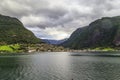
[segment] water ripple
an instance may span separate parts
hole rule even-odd
[[[71,79],[76,80],[119,80],[120,78],[120,58],[118,57],[99,57],[93,56],[95,57],[83,56],[72,56],[61,54],[40,54],[35,55],[31,55],[27,56],[27,55],[22,56],[6,57],[1,57],[0,60],[0,80],[73,80]]]

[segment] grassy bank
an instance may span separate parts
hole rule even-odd
[[[16,53],[29,52],[37,52],[35,51],[40,52],[66,52],[70,50],[68,49],[67,49],[61,46],[57,46],[48,44],[40,43],[42,44],[16,44],[6,45],[8,44],[4,45],[0,45],[0,53],[5,53],[3,54],[8,53]]]
[[[45,44],[44,43],[42,44],[16,44],[6,45],[8,44],[4,45],[0,45],[0,53],[7,54],[5,53],[9,54],[7,53],[15,54],[13,53],[17,54],[15,53],[21,53],[21,54],[25,52],[25,53],[28,52],[37,52],[35,51],[40,52],[108,52],[119,51],[120,49],[119,48],[105,47],[90,48],[88,49],[76,50],[72,49],[71,51],[71,49],[67,49],[61,46],[57,46]]]
[[[21,50],[21,46],[18,44],[14,44],[10,45],[1,45],[0,48],[0,53],[4,53],[8,52],[11,53],[22,52],[24,50]]]

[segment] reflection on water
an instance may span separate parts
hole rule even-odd
[[[25,55],[7,56],[1,56],[0,59],[0,80],[73,80],[71,79],[76,80],[120,80],[120,58],[118,57],[107,57],[89,56],[70,56],[69,53],[62,53],[58,54],[54,53],[43,53],[43,54]]]

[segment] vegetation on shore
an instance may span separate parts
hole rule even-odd
[[[1,45],[0,48],[0,52],[3,53],[10,52],[10,53],[23,52],[23,50],[22,50],[20,45],[18,44],[14,44],[10,45]]]
[[[1,45],[0,48],[0,53],[15,53],[30,52],[108,52],[119,51],[119,49],[117,48],[108,47],[104,47],[90,48],[79,50],[77,50],[65,48],[61,46],[57,46],[43,43],[41,44],[17,44],[5,45]]]
[[[57,46],[43,43],[41,44],[16,44],[6,45],[8,44],[4,45],[1,45],[0,48],[0,53],[15,53],[28,52],[63,52],[68,51],[70,50],[61,46]]]
[[[71,53],[72,52],[120,52],[120,49],[118,47],[114,48],[110,47],[97,47],[95,48],[91,48],[79,49],[80,50],[76,49],[69,49]]]

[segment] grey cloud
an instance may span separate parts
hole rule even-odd
[[[92,9],[92,13],[87,15],[89,16],[89,17],[93,19],[96,19],[104,16],[104,12],[106,12],[117,8],[113,6],[113,4],[111,4],[111,1],[113,1],[114,4],[114,1],[115,0],[78,0],[79,4],[79,5],[88,6],[86,7],[91,7]]]
[[[54,7],[54,8],[40,9],[38,12],[38,14],[40,14],[44,16],[49,17],[51,19],[59,19],[59,18],[64,16],[64,15],[68,13],[68,10],[61,7]]]
[[[41,9],[46,7],[48,6],[45,6],[50,4],[46,1],[44,0],[38,0],[40,1],[36,0],[1,0],[0,7],[1,14],[2,13],[6,15],[14,16],[20,18],[23,16],[26,16],[32,14],[34,15],[34,11],[35,12],[39,9]]]

